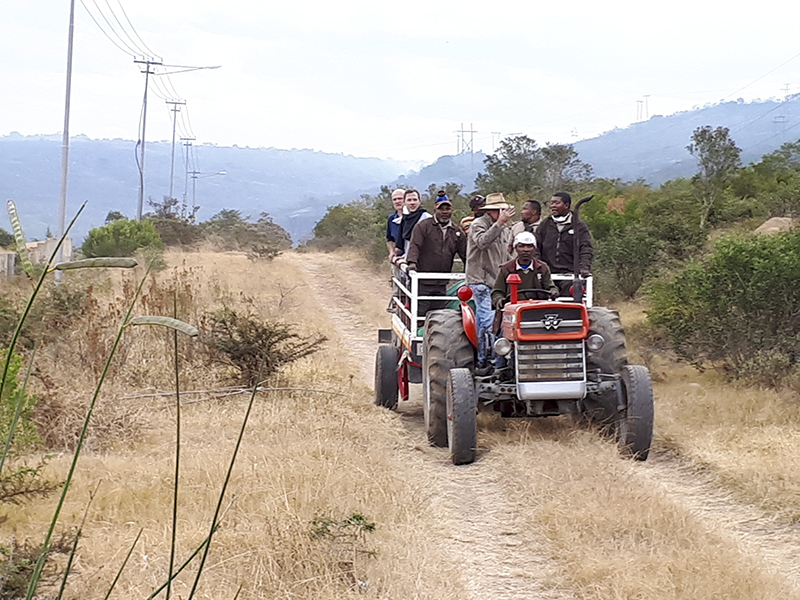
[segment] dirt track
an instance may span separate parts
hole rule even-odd
[[[418,443],[417,449],[424,454],[427,473],[421,474],[435,482],[444,533],[441,540],[441,552],[454,564],[460,564],[463,582],[474,600],[576,598],[565,585],[558,585],[558,567],[551,558],[552,550],[542,533],[522,525],[521,511],[527,510],[509,494],[508,482],[502,480],[504,469],[497,456],[484,448],[475,464],[464,467],[453,467],[444,451],[428,447],[425,440],[421,406],[416,385],[412,387],[412,400],[398,408],[404,423]],[[717,485],[711,475],[661,446],[656,442],[650,461],[635,465],[634,478],[644,490],[663,495],[679,509],[700,520],[702,532],[734,545],[744,558],[781,583],[788,597],[800,597],[800,527],[778,523],[768,514],[754,506],[738,504],[725,489]],[[322,255],[315,261],[296,262],[308,272],[311,287],[337,327],[350,360],[365,382],[372,383],[374,356],[377,340],[374,324],[354,311],[352,295],[334,274],[334,257]],[[376,276],[366,272],[358,272],[365,281]]]

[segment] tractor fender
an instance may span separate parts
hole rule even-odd
[[[462,301],[460,305],[461,310],[463,327],[467,337],[472,345],[476,348],[478,347],[478,340],[477,323],[475,315],[471,307],[467,303]]]

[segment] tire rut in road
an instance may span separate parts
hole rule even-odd
[[[649,485],[662,490],[676,503],[683,506],[687,511],[699,517],[706,527],[734,541],[741,552],[764,564],[766,569],[777,577],[782,578],[800,595],[800,526],[782,522],[775,516],[754,506],[738,502],[730,492],[716,482],[712,474],[699,468],[673,451],[655,448],[646,462],[637,465],[639,474]]]
[[[459,565],[464,585],[473,600],[565,600],[575,598],[562,591],[546,587],[544,581],[553,570],[535,534],[521,530],[516,517],[519,507],[509,501],[499,479],[504,470],[488,456],[473,465],[456,467],[449,463],[446,451],[426,446],[420,399],[413,399],[400,405],[398,411],[407,430],[419,443],[419,449],[427,459],[425,476],[434,482],[436,492],[433,503],[439,515],[442,530],[441,551],[453,564]],[[325,266],[331,258],[323,257],[318,261],[298,261],[309,275],[309,284],[343,340],[343,349],[358,368],[363,381],[372,386],[374,357],[377,345],[377,331],[351,308],[352,302],[347,295],[353,292],[344,287],[333,272]]]

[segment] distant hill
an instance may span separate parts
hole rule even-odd
[[[640,178],[651,184],[657,185],[674,178],[692,176],[697,170],[697,162],[686,149],[693,131],[704,125],[729,127],[731,137],[742,151],[743,164],[757,161],[765,154],[773,151],[786,142],[800,139],[800,95],[794,95],[781,102],[774,100],[746,103],[742,101],[727,102],[667,116],[656,115],[645,121],[633,124],[623,129],[615,129],[594,138],[573,143],[582,161],[592,164],[596,176],[632,181]]]
[[[476,177],[482,171],[484,166],[483,162],[486,156],[482,151],[472,154],[463,154],[442,156],[433,163],[423,168],[418,172],[412,172],[407,175],[399,177],[396,183],[404,187],[412,187],[423,192],[431,184],[442,185],[446,183],[457,183],[464,186],[464,191],[468,193],[472,191]]]
[[[197,203],[201,208],[197,219],[206,220],[224,208],[236,209],[254,217],[265,210],[298,241],[309,233],[329,205],[357,198],[360,191],[372,191],[408,172],[410,163],[293,149],[223,147],[204,144],[195,147],[201,170],[210,173],[224,171],[228,174],[189,179],[188,202],[191,206],[194,183]],[[87,206],[75,229],[78,244],[91,227],[102,225],[109,210],[119,211],[130,217],[135,217],[138,194],[138,174],[135,158],[136,143],[128,140],[92,140],[84,136],[75,136],[70,143],[70,164],[68,210],[70,217],[85,200]],[[61,146],[61,136],[26,136],[13,134],[0,137],[0,194],[16,200],[27,236],[42,239],[48,227],[55,233],[57,225]],[[159,201],[168,193],[171,146],[168,142],[147,143],[145,162],[145,213],[147,196]],[[183,158],[176,153],[174,196],[182,200],[185,187]],[[9,229],[7,217],[1,217],[0,226]]]
[[[444,156],[416,172],[410,163],[294,149],[227,147],[204,144],[195,148],[203,173],[228,172],[224,175],[203,177],[189,181],[188,202],[192,199],[192,183],[196,183],[196,199],[201,208],[197,218],[204,221],[226,207],[254,217],[265,210],[299,242],[310,235],[314,225],[330,206],[355,200],[363,193],[375,194],[382,185],[402,185],[424,190],[431,184],[460,183],[468,193],[472,191],[476,175],[483,169],[484,153]],[[640,178],[653,185],[678,177],[687,177],[696,172],[696,160],[685,150],[694,129],[704,125],[728,127],[735,142],[743,151],[743,162],[757,161],[762,155],[800,137],[800,94],[783,101],[728,102],[667,116],[659,116],[573,144],[582,160],[592,165],[596,176],[632,181]],[[138,189],[138,176],[135,158],[135,142],[127,140],[94,140],[78,135],[71,140],[68,215],[72,215],[83,201],[89,203],[73,234],[78,245],[90,227],[102,225],[108,212],[114,210],[135,217]],[[28,237],[42,239],[48,227],[55,233],[57,226],[61,136],[25,136],[14,134],[0,137],[0,193],[17,201]],[[146,196],[160,201],[168,192],[171,145],[167,142],[151,142],[146,147]],[[179,152],[176,156],[174,195],[181,200],[184,192],[183,160]],[[0,217],[0,226],[9,228],[7,217]]]

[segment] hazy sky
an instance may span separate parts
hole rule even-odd
[[[130,33],[120,2],[144,43],[170,65],[223,65],[220,69],[171,75],[170,80],[180,98],[185,98],[196,143],[312,149],[363,156],[428,161],[456,150],[456,130],[474,125],[474,150],[490,151],[499,137],[522,132],[541,142],[574,142],[635,121],[638,111],[663,115],[726,99],[773,98],[800,92],[800,46],[796,34],[800,8],[790,2],[624,1],[519,2],[429,1],[337,1],[83,0],[90,13],[108,30],[100,9],[118,30],[109,5]],[[69,0],[0,0],[0,133],[54,133],[62,131]],[[97,138],[136,139],[145,80],[130,56],[110,43],[77,0],[71,132]],[[172,122],[163,97],[167,88],[155,87],[149,97],[147,140],[170,139]]]

